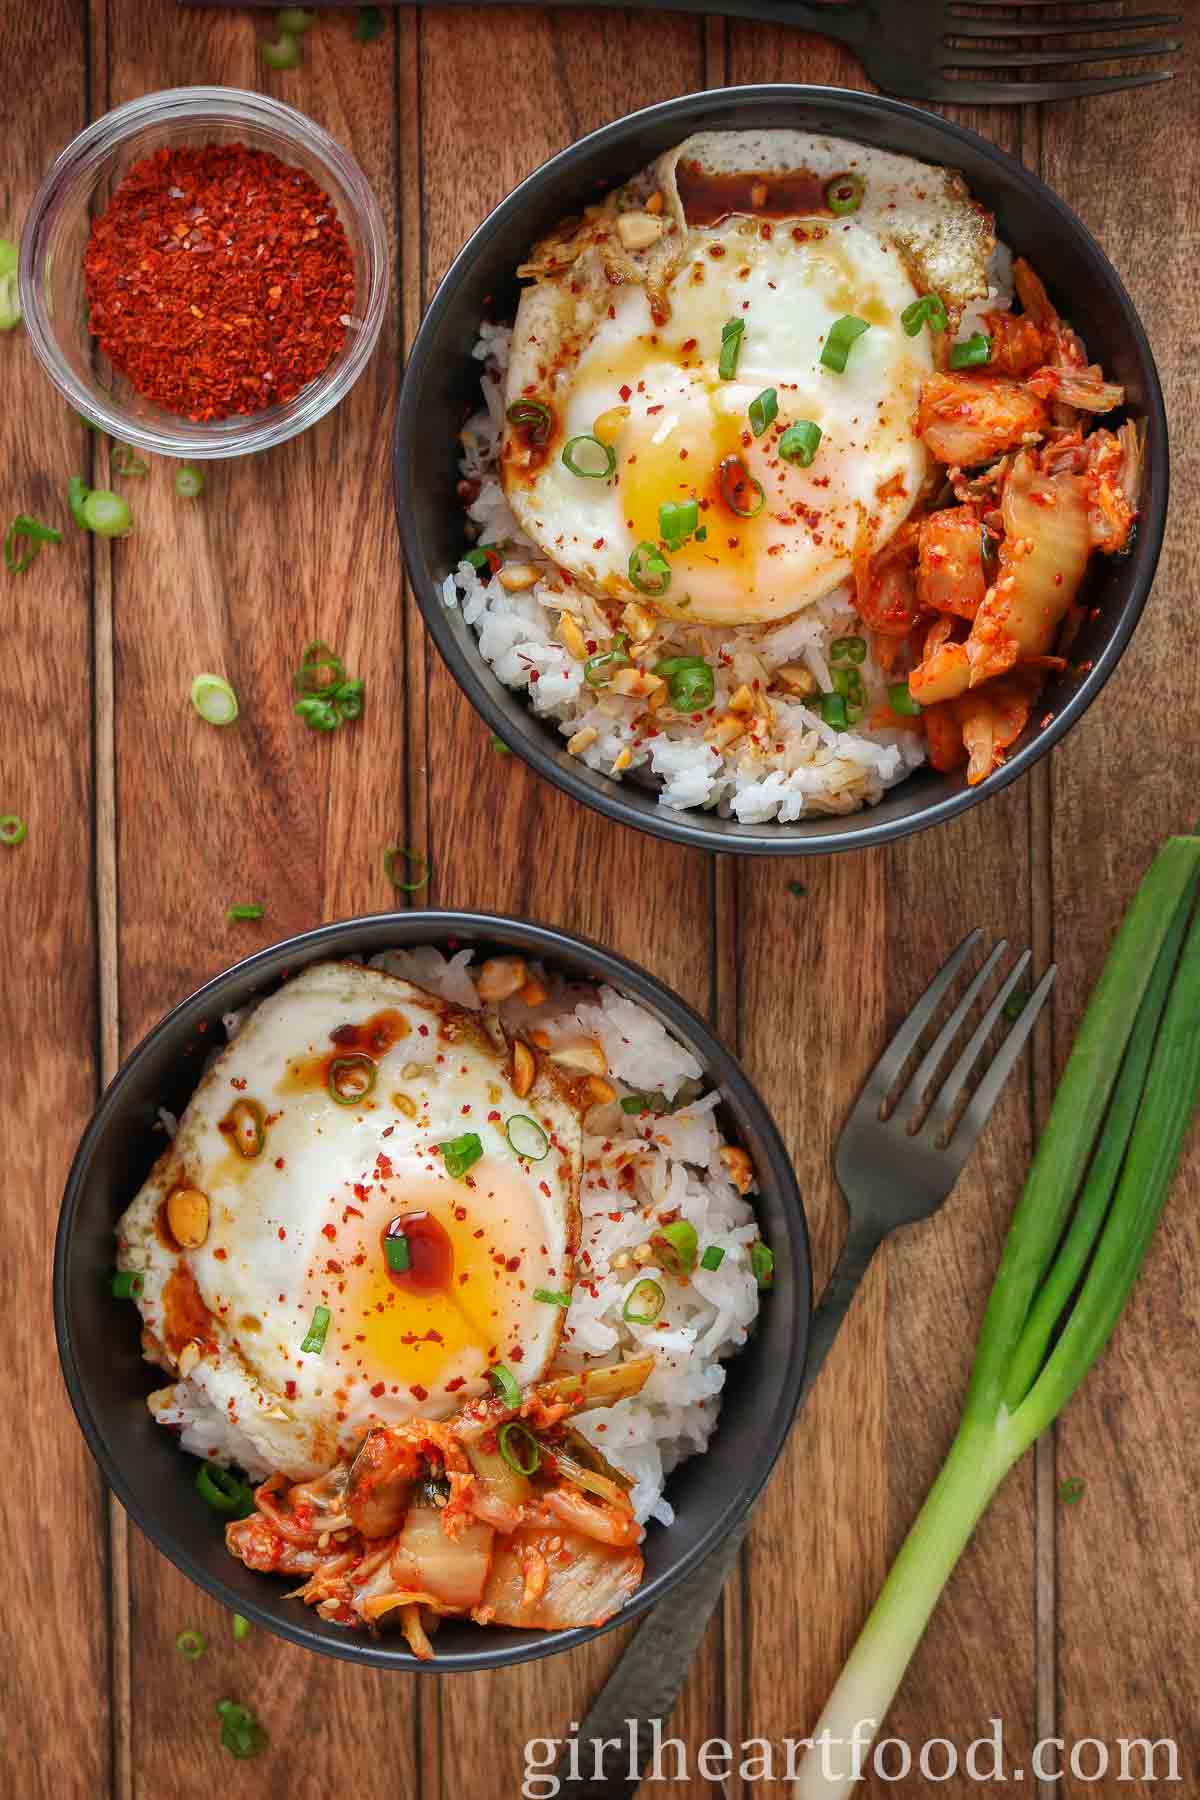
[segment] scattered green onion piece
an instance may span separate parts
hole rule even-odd
[[[652,1246],[672,1273],[681,1276],[690,1272],[696,1265],[698,1249],[698,1235],[694,1226],[687,1220],[677,1220],[663,1226],[651,1236]]]
[[[337,729],[340,723],[339,713],[332,700],[310,695],[297,702],[294,708],[295,713],[302,718],[311,730],[327,734]]]
[[[715,679],[712,667],[706,660],[698,657],[676,657],[664,659],[655,665],[654,673],[667,681],[672,706],[679,712],[689,713],[700,712],[712,705],[715,694]]]
[[[254,1509],[253,1493],[249,1484],[230,1470],[211,1462],[206,1462],[198,1468],[195,1484],[200,1495],[213,1510],[231,1518],[247,1517]]]
[[[315,24],[317,16],[315,12],[300,8],[284,8],[277,12],[277,22],[280,29],[296,36],[304,35]]]
[[[492,1365],[489,1374],[498,1396],[508,1408],[519,1407],[521,1400],[520,1388],[511,1370],[503,1363]]]
[[[361,678],[342,682],[330,696],[331,702],[343,720],[349,722],[361,716],[364,705],[365,683]]]
[[[23,315],[20,299],[18,278],[13,269],[2,269],[0,273],[0,331],[5,332],[13,330],[20,322]],[[0,240],[0,244],[7,243],[7,240]]]
[[[638,592],[649,597],[656,598],[666,594],[670,586],[671,578],[670,564],[655,544],[643,539],[630,554],[628,565],[629,580]]]
[[[752,1244],[750,1252],[750,1264],[757,1286],[761,1289],[765,1289],[772,1285],[774,1274],[774,1253],[763,1241],[757,1240]]]
[[[922,709],[921,704],[912,697],[907,679],[888,685],[888,702],[892,711],[898,715],[908,717],[920,716]]]
[[[119,1270],[113,1274],[110,1285],[112,1296],[119,1299],[137,1300],[141,1298],[145,1287],[145,1277],[144,1272]]]
[[[605,685],[610,676],[617,668],[630,665],[631,659],[627,653],[627,636],[619,632],[614,639],[613,649],[588,658],[584,665],[584,679],[590,686],[597,687]]]
[[[977,331],[965,340],[954,344],[949,352],[949,367],[954,370],[985,365],[989,362],[991,354],[991,339],[983,333]]]
[[[177,1650],[186,1660],[197,1661],[203,1655],[206,1648],[206,1642],[202,1634],[192,1628],[183,1631],[177,1636],[175,1646]]]
[[[131,445],[119,443],[114,446],[112,454],[112,466],[115,473],[121,478],[146,477],[150,471],[148,463],[140,457]]]
[[[821,364],[836,373],[844,372],[850,350],[854,342],[869,329],[868,322],[852,315],[842,315],[831,327],[820,355]]]
[[[19,255],[18,247],[13,241],[0,237],[0,277],[15,273],[18,267]]]
[[[227,922],[232,923],[261,920],[264,915],[264,907],[259,903],[234,904],[227,909]]]
[[[861,636],[853,635],[835,639],[830,646],[830,657],[836,662],[848,662],[855,665],[861,665],[865,660],[867,649],[866,639]]]
[[[762,436],[778,416],[778,402],[776,389],[768,388],[761,393],[750,403],[748,414],[752,432],[756,436]]]
[[[383,864],[385,874],[395,888],[405,892],[416,892],[428,885],[430,878],[430,867],[427,859],[422,853],[399,846],[392,845],[385,850]],[[397,864],[399,858],[418,871],[414,879],[406,882],[398,879]]]
[[[249,1708],[227,1699],[217,1703],[216,1712],[221,1721],[221,1743],[236,1759],[243,1760],[257,1756],[266,1747],[267,1735],[261,1723]]]
[[[811,420],[800,420],[787,427],[779,441],[778,452],[783,460],[804,467],[811,466],[823,435],[820,427]]]
[[[260,52],[264,61],[273,69],[281,71],[296,67],[300,61],[300,42],[295,34],[287,31],[281,31],[278,39],[274,41],[264,40],[260,42]]]
[[[638,1115],[647,1111],[660,1115],[667,1113],[669,1109],[665,1095],[661,1092],[634,1093],[622,1098],[619,1103],[622,1111],[631,1115]]]
[[[665,1304],[665,1292],[659,1283],[649,1278],[643,1278],[634,1285],[624,1303],[622,1317],[630,1323],[648,1325],[653,1323],[662,1311]]]
[[[511,404],[506,411],[507,421],[521,432],[530,447],[541,447],[549,438],[553,424],[553,416],[549,407],[541,402],[528,399],[521,399]]]
[[[490,734],[490,747],[495,754],[504,757],[511,756],[513,752],[503,739],[495,734]]]
[[[608,480],[616,470],[617,460],[615,450],[591,434],[580,434],[565,442],[561,455],[562,462],[573,475],[588,479]],[[579,453],[583,446],[589,446],[588,455],[589,461],[595,462],[597,454],[601,460],[601,466],[585,467],[580,460]]]
[[[43,543],[60,543],[62,535],[57,529],[47,526],[27,515],[20,514],[14,519],[6,534],[4,544],[5,564],[11,574],[23,574],[32,564],[40,553]],[[17,544],[23,540],[33,546],[22,554],[17,551]]]
[[[536,1440],[526,1426],[517,1421],[509,1421],[501,1425],[497,1434],[497,1446],[504,1461],[514,1473],[524,1477],[532,1476],[541,1464],[541,1450]],[[520,1452],[522,1444],[527,1446],[523,1461]]]
[[[411,1250],[407,1236],[403,1234],[387,1235],[384,1240],[385,1259],[388,1269],[395,1273],[406,1273],[412,1266]]]
[[[1069,1506],[1077,1503],[1082,1496],[1086,1485],[1083,1479],[1079,1477],[1071,1477],[1062,1482],[1059,1489],[1059,1496],[1062,1503]]]
[[[535,1301],[560,1307],[565,1309],[569,1307],[571,1302],[571,1296],[568,1292],[536,1288],[532,1294]]]
[[[222,677],[208,672],[195,677],[191,685],[191,700],[194,708],[206,723],[216,726],[226,726],[234,722],[240,713],[236,695],[230,683]]]
[[[787,885],[789,893],[797,897],[806,897],[807,893],[807,887],[797,880],[791,880]]]
[[[89,490],[82,477],[74,476],[69,479],[68,490],[68,503],[74,522],[82,529],[88,529],[86,518],[84,512],[84,506]]]
[[[718,367],[719,378],[723,380],[733,380],[736,375],[745,329],[745,319],[731,319],[723,326],[721,336],[721,348]]]
[[[830,211],[836,216],[844,216],[856,212],[861,206],[865,190],[863,179],[855,173],[847,172],[833,177],[825,186],[825,198]]]
[[[1030,997],[1030,991],[1027,987],[1017,986],[1006,1000],[1002,1009],[1002,1015],[1008,1022],[1014,1022],[1019,1019]]]
[[[669,550],[676,551],[681,548],[684,542],[697,531],[699,520],[699,503],[693,499],[683,502],[665,502],[659,506],[659,535]]]
[[[725,1248],[715,1245],[708,1245],[701,1256],[699,1266],[703,1269],[709,1271],[716,1271],[721,1265],[726,1255]]]
[[[820,697],[820,708],[823,721],[834,730],[844,730],[848,728],[847,703],[843,696],[835,692],[824,694]]]
[[[357,42],[368,43],[377,40],[384,32],[384,17],[380,7],[373,5],[363,5],[359,7],[355,31]]]
[[[447,1173],[454,1179],[462,1179],[468,1171],[483,1156],[483,1146],[477,1133],[468,1132],[439,1144]]]
[[[848,706],[862,708],[866,701],[866,689],[860,670],[855,667],[839,667],[835,666],[832,671],[834,691],[848,702]]]
[[[315,640],[304,648],[300,666],[293,680],[294,691],[298,694],[330,697],[347,677],[342,660],[325,641]]]
[[[180,499],[191,500],[198,498],[202,492],[205,484],[205,472],[192,463],[184,463],[177,470],[174,477],[174,491]]]
[[[84,527],[95,535],[106,538],[126,537],[133,529],[132,514],[127,503],[121,496],[106,490],[90,490],[83,500],[80,513]]]
[[[347,1107],[357,1105],[373,1091],[377,1080],[377,1070],[373,1059],[361,1053],[335,1058],[330,1064],[326,1085],[329,1096],[337,1104]]]
[[[492,545],[479,545],[464,554],[460,560],[465,561],[473,567],[479,574],[486,569],[490,578],[502,564],[503,559],[499,547]]]
[[[926,324],[935,335],[946,330],[947,318],[944,304],[937,293],[930,293],[922,296],[904,309],[901,315],[901,324],[907,336],[915,338]]]
[[[505,1122],[505,1135],[510,1146],[517,1155],[529,1161],[540,1161],[548,1154],[550,1143],[548,1136],[536,1120],[527,1115],[513,1115]]]
[[[250,1622],[243,1615],[237,1613],[233,1614],[233,1624],[232,1628],[234,1640],[238,1642],[243,1642],[249,1637],[251,1630]]]
[[[300,1347],[302,1354],[322,1354],[332,1316],[330,1309],[323,1305],[317,1305],[314,1310],[313,1319]]]
[[[765,494],[762,484],[749,474],[741,458],[735,455],[723,458],[719,470],[720,485],[722,496],[728,506],[738,517],[748,519],[757,516],[762,510],[765,503]],[[752,504],[748,499],[752,493],[754,497]]]

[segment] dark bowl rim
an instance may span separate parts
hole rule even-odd
[[[423,316],[408,357],[396,412],[392,452],[393,496],[408,579],[427,628],[449,672],[491,731],[545,779],[600,815],[667,841],[705,850],[740,855],[817,855],[873,848],[952,819],[1014,782],[1063,739],[1101,692],[1119,662],[1142,615],[1155,576],[1166,526],[1169,479],[1168,425],[1160,378],[1145,328],[1116,269],[1084,222],[1040,177],[982,135],[923,108],[880,95],[826,85],[777,83],[706,89],[640,108],[585,135],[531,171],[482,221],[450,264]],[[438,582],[421,564],[416,521],[403,471],[424,429],[417,402],[439,325],[457,285],[481,250],[505,230],[530,193],[548,184],[582,154],[609,146],[618,149],[640,128],[677,118],[683,124],[716,107],[736,108],[751,101],[823,105],[853,116],[864,110],[916,123],[989,159],[1075,239],[1092,273],[1112,291],[1146,380],[1145,421],[1157,449],[1132,553],[1139,560],[1136,580],[1111,637],[1079,685],[1048,724],[983,784],[954,793],[913,815],[873,822],[871,808],[863,809],[861,828],[793,836],[787,825],[738,827],[737,835],[720,835],[692,821],[692,813],[633,807],[614,780],[610,792],[594,787],[557,759],[543,739],[542,728],[515,731],[507,714],[493,699],[480,675],[481,657],[465,654],[453,634]]]
[[[563,928],[487,911],[429,908],[365,914],[326,923],[259,949],[218,973],[181,999],[139,1040],[103,1091],[71,1161],[57,1223],[53,1261],[53,1314],[60,1365],[74,1414],[96,1464],[126,1512],[151,1543],[191,1581],[231,1611],[241,1613],[263,1629],[313,1652],[376,1668],[441,1674],[508,1667],[568,1651],[640,1616],[704,1560],[752,1508],[778,1459],[798,1409],[806,1363],[812,1315],[812,1263],[806,1211],[791,1159],[771,1111],[735,1055],[694,1008],[640,964]],[[489,1650],[482,1630],[480,1651],[439,1652],[431,1663],[421,1662],[407,1650],[309,1625],[304,1612],[294,1622],[276,1616],[211,1574],[156,1521],[148,1520],[108,1447],[102,1426],[87,1403],[68,1321],[67,1268],[71,1235],[86,1192],[93,1152],[113,1111],[119,1107],[144,1062],[165,1039],[185,1039],[198,1018],[209,1016],[225,987],[260,972],[263,985],[277,982],[299,955],[308,960],[363,928],[385,930],[393,920],[409,935],[421,926],[442,939],[459,931],[485,935],[496,926],[523,934],[532,952],[553,961],[565,946],[587,958],[598,978],[651,1002],[695,1051],[719,1088],[730,1093],[753,1119],[765,1154],[765,1173],[788,1215],[798,1293],[807,1300],[802,1325],[793,1330],[785,1379],[766,1432],[766,1453],[747,1479],[742,1479],[693,1547],[644,1587],[605,1625],[546,1633],[528,1645],[501,1642]]]

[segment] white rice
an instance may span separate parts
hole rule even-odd
[[[673,1521],[673,1510],[663,1494],[665,1478],[682,1459],[704,1449],[717,1421],[726,1359],[743,1346],[758,1311],[759,1293],[750,1265],[750,1246],[759,1236],[753,1206],[736,1190],[719,1155],[722,1140],[716,1116],[719,1095],[702,1091],[704,1072],[698,1061],[643,1008],[606,986],[569,987],[552,972],[534,965],[550,997],[534,1010],[514,999],[500,1009],[506,1026],[545,1030],[552,1042],[585,1034],[601,1040],[619,1100],[587,1114],[581,1194],[581,1236],[576,1279],[558,1360],[566,1368],[596,1367],[653,1351],[658,1365],[637,1397],[580,1415],[575,1424],[634,1484],[631,1497],[639,1520]],[[184,1450],[223,1464],[238,1464],[256,1481],[271,1472],[227,1414],[185,1378],[152,1397],[157,1420],[178,1430]],[[677,1217],[691,1222],[698,1235],[698,1257],[712,1245],[726,1253],[716,1271],[697,1268],[686,1283],[675,1279],[656,1261],[621,1275],[611,1269],[612,1258],[648,1241],[660,1220]],[[468,1008],[482,1006],[468,969],[474,952],[467,948],[448,958],[433,947],[385,952],[370,963]],[[622,1308],[637,1281],[657,1280],[667,1299],[652,1325],[630,1324]],[[671,1114],[625,1114],[618,1101],[631,1093],[661,1093],[672,1102],[681,1091],[688,1097]],[[254,1008],[224,1015],[225,1032],[232,1038]]]

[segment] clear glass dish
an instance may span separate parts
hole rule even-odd
[[[49,376],[77,412],[114,438],[151,453],[194,460],[230,458],[268,448],[300,433],[337,405],[359,377],[374,348],[381,328],[389,283],[389,248],[381,210],[357,162],[321,128],[296,110],[260,94],[220,86],[171,89],[142,97],[106,114],[77,136],[56,160],[37,193],[22,237],[19,272],[21,302],[32,347]],[[146,401],[109,363],[89,333],[83,262],[91,225],[131,165],[164,146],[240,142],[304,169],[330,196],[346,233],[354,263],[356,305],[343,346],[323,372],[285,405],[196,424]]]

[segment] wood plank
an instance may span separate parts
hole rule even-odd
[[[65,502],[66,482],[88,450],[88,435],[41,372],[23,327],[0,337],[0,531],[23,512],[63,530],[63,543],[45,547],[36,565],[18,577],[0,568],[7,652],[4,750],[0,756],[0,812],[21,815],[29,830],[22,846],[0,850],[0,897],[5,973],[0,989],[0,1036],[8,1047],[7,1083],[18,1126],[10,1136],[6,1222],[0,1249],[0,1281],[11,1308],[0,1387],[10,1465],[20,1478],[4,1483],[0,1521],[10,1561],[4,1617],[20,1641],[0,1667],[0,1703],[5,1721],[0,1766],[20,1773],[20,1792],[35,1797],[104,1789],[111,1755],[107,1642],[108,1579],[104,1489],[72,1418],[58,1367],[49,1309],[51,1255],[58,1204],[76,1138],[86,1123],[98,1092],[91,833],[91,574],[89,541],[72,526]],[[13,76],[37,68],[37,104],[11,125],[0,171],[0,235],[17,241],[37,185],[54,156],[85,123],[84,47],[68,0],[53,0],[39,11],[5,8],[0,15],[0,65]]]
[[[193,984],[252,947],[340,913],[391,904],[379,852],[397,834],[404,756],[398,721],[403,662],[399,561],[380,439],[386,436],[400,360],[398,307],[393,306],[374,362],[336,416],[268,456],[211,467],[203,500],[186,507],[173,496],[170,469],[160,465],[134,494],[138,531],[115,555],[122,1047]],[[179,1576],[134,1532],[132,1547],[134,1752],[138,1793],[198,1796],[224,1787],[232,1770],[213,1716],[216,1700],[228,1694],[255,1707],[270,1732],[270,1747],[253,1768],[256,1790],[318,1796],[348,1787],[361,1796],[387,1795],[418,1763],[414,1685],[313,1656],[261,1634],[236,1647],[220,1609]],[[168,32],[152,9],[114,4],[110,20],[113,102],[159,87],[209,81],[267,89],[314,116],[359,158],[395,235],[396,106],[394,25],[374,46],[355,42],[352,19],[323,20],[305,40],[305,63],[286,77],[269,75],[256,55],[256,22],[229,15],[189,15],[186,30]],[[367,683],[368,707],[361,724],[333,740],[312,737],[291,714],[291,678],[301,644],[318,634],[336,643]],[[215,734],[192,717],[186,698],[190,676],[199,669],[224,670],[240,693],[243,713],[235,731]],[[211,1649],[199,1663],[182,1670],[172,1644],[184,1625],[204,1631]],[[267,907],[262,927],[229,928],[223,915],[230,901],[251,899]]]
[[[1200,597],[1187,497],[1200,479],[1200,439],[1195,410],[1193,273],[1199,243],[1193,192],[1200,177],[1200,97],[1196,53],[1200,4],[1184,0],[1182,76],[1134,104],[1119,96],[1045,109],[1045,176],[1098,237],[1128,287],[1149,331],[1163,377],[1171,426],[1174,505],[1156,588],[1140,630],[1105,694],[1053,761],[1055,954],[1062,969],[1056,1021],[1056,1061],[1060,1068],[1121,910],[1164,835],[1193,828],[1198,812],[1188,753],[1164,752],[1164,734],[1195,717],[1200,691],[1189,623]],[[1185,1792],[1200,1775],[1196,1647],[1200,1624],[1200,1524],[1194,1502],[1194,1448],[1200,1416],[1194,1349],[1195,1321],[1200,1304],[1200,1154],[1194,1140],[1146,1269],[1110,1350],[1059,1423],[1056,1479],[1078,1478],[1087,1485],[1077,1506],[1057,1508],[1060,1567],[1060,1733],[1066,1740],[1174,1737]],[[1105,1790],[1069,1773],[1055,1791],[1073,1797]],[[1163,1789],[1160,1781],[1121,1783],[1120,1793],[1143,1800]],[[1090,1774],[1096,1752],[1087,1751],[1081,1769]]]
[[[711,860],[612,826],[562,797],[513,759],[492,756],[483,727],[436,659],[427,665],[427,787],[435,898],[440,904],[479,904],[554,921],[637,958],[702,1009],[711,1003]],[[476,223],[514,184],[551,153],[609,119],[659,98],[703,85],[703,33],[698,23],[679,18],[488,11],[421,14],[422,188],[439,202],[426,208],[427,293]],[[581,1713],[628,1634],[620,1631],[552,1663],[439,1684],[442,1794],[518,1792],[522,1742],[531,1735],[562,1737]],[[720,1622],[711,1629],[674,1728],[695,1743],[721,1730],[723,1678]],[[490,66],[501,35],[506,63],[523,71],[501,110],[482,109],[462,70]],[[663,1782],[664,1800],[688,1791]]]

